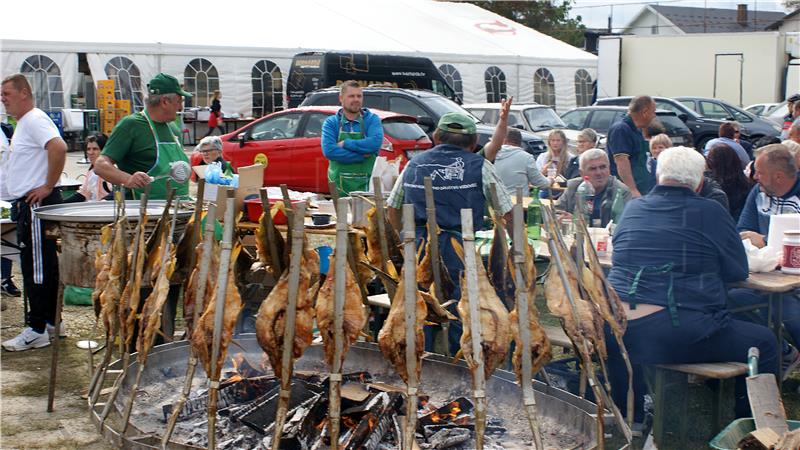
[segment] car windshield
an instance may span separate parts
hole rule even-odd
[[[415,123],[413,123],[397,120],[386,119],[382,123],[384,133],[389,136],[398,140],[417,140],[427,136],[423,130]]]
[[[444,97],[431,95],[431,96],[425,98],[424,103],[433,110],[437,117],[440,117],[445,114],[452,112],[457,112],[462,113],[474,118],[477,123],[482,121],[456,103]]]
[[[525,116],[533,131],[539,131],[556,128],[566,128],[565,123],[556,114],[551,108],[529,108],[524,111]]]

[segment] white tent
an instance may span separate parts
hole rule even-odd
[[[490,93],[512,95],[519,101],[552,103],[561,111],[576,106],[576,88],[580,102],[585,102],[586,88],[596,77],[597,57],[471,4],[422,0],[310,0],[243,2],[146,0],[125,4],[96,0],[73,2],[42,0],[35,2],[36,14],[32,9],[12,20],[8,14],[0,27],[0,76],[22,71],[40,74],[34,89],[48,90],[52,105],[70,106],[70,95],[78,93],[81,80],[79,70],[86,67],[93,80],[132,76],[131,90],[136,91],[137,73],[142,87],[159,70],[185,80],[197,73],[194,89],[204,92],[218,85],[223,94],[223,111],[248,116],[254,113],[254,102],[275,99],[275,108],[282,107],[283,92],[292,56],[298,52],[331,50],[427,56],[446,74],[460,81],[465,102],[486,102]],[[536,71],[543,76],[534,96],[534,81]],[[263,100],[257,100],[256,85],[264,91]],[[553,82],[548,86],[548,72]]]

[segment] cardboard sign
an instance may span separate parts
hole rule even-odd
[[[259,164],[238,168],[239,182],[239,186],[235,191],[235,211],[241,211],[244,205],[244,200],[249,196],[259,196],[259,190],[262,186],[263,178],[264,166]],[[222,218],[226,209],[225,194],[227,186],[206,183],[204,193],[204,200],[216,202],[217,207],[216,214],[218,218]],[[204,178],[206,166],[195,166],[194,169],[199,178]],[[202,171],[197,169],[203,167]]]

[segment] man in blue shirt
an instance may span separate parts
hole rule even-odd
[[[348,80],[341,85],[339,98],[342,108],[334,115],[326,119],[323,125],[321,143],[323,154],[329,160],[328,179],[336,184],[340,196],[345,196],[354,191],[368,191],[373,165],[383,142],[383,131],[380,118],[363,106],[363,90],[356,81]]]
[[[632,99],[628,108],[628,114],[621,120],[613,124],[609,130],[607,143],[612,175],[618,176],[623,183],[630,189],[633,198],[637,198],[647,193],[652,188],[652,180],[647,168],[647,155],[649,148],[641,130],[647,127],[655,118],[656,103],[650,96],[637,96]]]
[[[764,373],[777,373],[778,356],[774,335],[767,327],[732,319],[727,310],[725,283],[745,280],[748,276],[747,258],[731,217],[718,203],[697,196],[705,166],[705,159],[693,149],[678,146],[660,153],[657,171],[658,184],[647,196],[630,201],[613,236],[613,264],[608,279],[620,296],[628,321],[624,341],[636,372],[635,401],[635,420],[640,423],[642,415],[641,365],[734,361],[746,362],[749,347],[757,347],[760,351],[759,372]],[[624,410],[628,373],[615,341],[607,327],[608,359],[615,402]],[[736,379],[736,412],[738,416],[750,415],[743,376]]]
[[[708,141],[703,150],[703,154],[707,155],[711,148],[718,144],[725,144],[735,151],[741,162],[743,171],[750,162],[750,157],[747,152],[741,144],[735,140],[740,134],[740,124],[734,121],[732,122],[725,122],[720,125],[719,132],[719,137]]]
[[[761,148],[754,164],[755,178],[758,184],[752,188],[744,204],[737,226],[742,239],[749,239],[757,247],[761,248],[767,244],[770,218],[774,215],[783,214],[800,213],[800,178],[797,173],[798,169],[794,158],[783,144],[772,144]],[[792,294],[783,295],[783,312],[782,319],[784,326],[796,345],[800,343],[800,293],[796,291]],[[764,301],[762,294],[751,289],[735,289],[730,292],[730,301],[732,305],[758,304]],[[787,345],[783,348],[783,368],[784,376],[789,375],[793,369],[800,365],[800,354],[794,347]]]

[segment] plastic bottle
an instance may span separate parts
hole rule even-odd
[[[530,239],[539,240],[541,233],[542,215],[540,202],[538,188],[533,188],[531,196],[531,200],[527,208],[527,234]]]
[[[590,219],[593,213],[594,206],[595,190],[593,186],[589,181],[588,175],[586,176],[577,188],[576,195],[576,213],[583,214],[587,224],[591,225]]]
[[[620,222],[620,218],[624,209],[624,194],[622,189],[616,188],[613,200],[611,207],[611,220],[612,224],[609,231],[613,234],[614,229]]]

